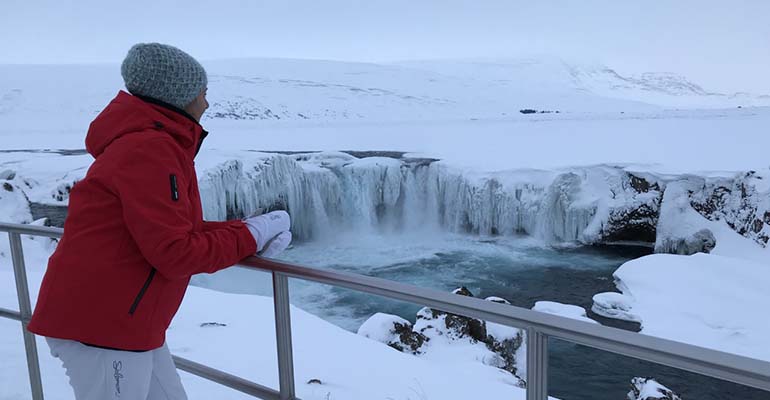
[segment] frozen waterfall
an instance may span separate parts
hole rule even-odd
[[[493,175],[476,176],[470,172],[454,169],[440,162],[382,157],[357,158],[345,153],[319,153],[283,155],[256,153],[254,159],[232,159],[204,171],[199,178],[205,218],[213,220],[222,220],[275,209],[287,209],[293,217],[293,231],[298,239],[320,238],[342,231],[446,230],[484,235],[528,234],[550,241],[581,241],[596,212],[596,203],[581,201],[582,178],[576,174],[533,171],[497,177]]]

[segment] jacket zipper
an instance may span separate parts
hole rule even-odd
[[[133,315],[140,302],[144,296],[152,281],[155,275],[156,271],[154,267],[150,272],[144,284],[140,290],[134,301],[131,306],[129,311],[129,315]]]
[[[178,188],[177,179],[176,175],[172,174],[170,174],[170,181],[171,197],[172,201],[178,201],[179,199],[179,195]]]

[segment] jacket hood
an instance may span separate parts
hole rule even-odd
[[[87,151],[95,158],[102,154],[112,142],[123,136],[149,130],[159,130],[168,133],[186,150],[192,159],[197,152],[204,131],[200,125],[184,115],[169,108],[147,102],[121,90],[90,125],[85,141]]]

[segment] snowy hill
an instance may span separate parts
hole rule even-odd
[[[485,118],[524,118],[520,110],[558,111],[568,114],[592,112],[651,112],[671,105],[688,108],[770,104],[770,99],[746,94],[734,97],[709,92],[684,78],[671,75],[647,74],[637,78],[622,77],[607,67],[580,67],[551,59],[496,62],[436,61],[385,65],[341,62],[275,59],[244,59],[206,62],[210,77],[209,92],[211,107],[206,118],[226,120],[305,120],[320,121],[365,120],[369,121],[462,120]],[[54,116],[59,129],[83,129],[122,85],[117,65],[100,65],[34,66],[0,65],[0,124],[32,131],[44,127],[42,116]]]
[[[528,59],[485,61],[426,61],[406,62],[399,65],[441,72],[445,74],[483,80],[489,80],[499,85],[514,88],[517,93],[527,93],[536,92],[554,95],[570,95],[575,93],[618,100],[633,101],[666,107],[689,108],[721,108],[743,106],[763,106],[770,105],[770,96],[745,93],[724,94],[712,91],[680,74],[664,72],[648,72],[633,76],[626,76],[608,66],[571,63],[558,58],[548,56]],[[600,111],[597,107],[591,111]]]

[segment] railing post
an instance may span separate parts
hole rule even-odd
[[[295,400],[294,370],[293,363],[290,309],[288,282],[288,277],[280,273],[272,271],[275,318],[276,336],[278,359],[280,400]]]
[[[21,318],[21,323],[28,367],[29,376],[33,400],[43,400],[43,395],[42,384],[39,365],[39,361],[35,335],[27,330],[27,324],[31,318],[32,312],[27,279],[21,238],[20,234],[9,232],[10,245],[16,286]]]
[[[548,376],[548,337],[531,326],[527,331],[527,400],[548,400],[548,384],[547,380]]]

